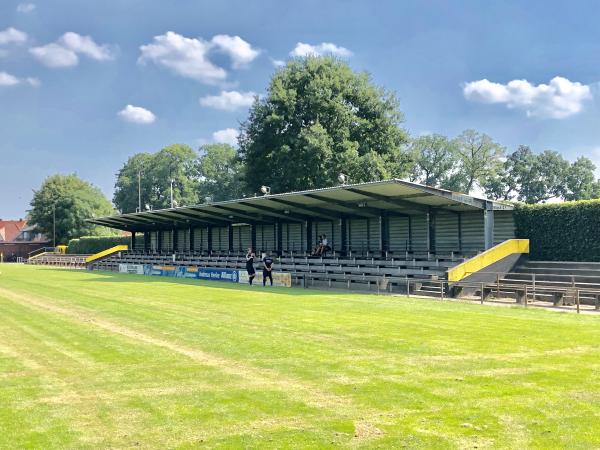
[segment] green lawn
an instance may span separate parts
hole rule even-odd
[[[272,447],[545,448],[600,448],[600,317],[426,300],[278,288],[233,286],[108,273],[59,270],[5,264],[0,266],[0,448],[119,448]]]

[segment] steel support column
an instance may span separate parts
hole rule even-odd
[[[486,250],[494,246],[494,216],[493,203],[487,200],[486,202],[484,213],[484,234],[485,248]]]

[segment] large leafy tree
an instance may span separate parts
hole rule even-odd
[[[201,199],[209,197],[216,201],[227,200],[243,197],[245,187],[242,177],[242,164],[238,156],[237,150],[232,146],[228,144],[207,144],[201,147],[201,155],[198,163],[200,178],[199,186]]]
[[[82,236],[109,235],[114,233],[107,228],[90,224],[85,220],[95,217],[105,216],[113,214],[113,209],[110,203],[98,188],[73,174],[71,175],[55,175],[46,179],[40,188],[34,192],[28,219],[30,223],[34,224],[37,230],[52,239],[55,224],[56,236],[56,244],[66,244],[70,239]]]
[[[197,152],[187,145],[175,144],[164,148],[155,154],[139,153],[129,158],[117,175],[113,200],[117,209],[124,213],[135,212],[138,207],[138,176],[140,176],[141,183],[142,209],[147,205],[155,209],[170,208],[171,182],[173,180],[173,198],[177,205],[188,205],[198,203],[199,179]]]
[[[459,168],[459,161],[457,154],[455,142],[450,140],[447,137],[437,134],[421,136],[413,140],[410,147],[411,152],[414,162],[414,166],[410,178],[413,181],[435,187],[449,188]]]
[[[457,154],[460,168],[457,176],[453,177],[452,184],[452,188],[469,194],[477,185],[482,186],[491,178],[495,175],[502,165],[501,159],[504,154],[504,148],[500,145],[492,140],[488,135],[471,130],[465,130],[455,141]]]
[[[516,151],[507,155],[506,160],[499,169],[484,181],[483,186],[486,193],[490,198],[505,200],[511,200],[518,196],[527,195],[526,192],[529,188],[535,175],[534,169],[537,157],[528,146],[520,145]]]
[[[147,175],[151,172],[153,154],[147,153],[137,153],[129,158],[128,160],[118,172],[113,201],[119,210],[123,212],[134,212],[138,207],[138,201],[141,197],[141,205],[150,204],[153,178]]]
[[[248,120],[242,124],[239,141],[241,157],[246,166],[246,182],[249,190],[255,193],[262,184],[270,185],[277,192],[323,187],[335,184],[339,173],[346,173],[354,183],[407,175],[410,166],[408,153],[403,150],[408,135],[400,126],[403,119],[395,96],[374,85],[366,73],[356,73],[346,64],[332,57],[308,57],[293,60],[273,75],[266,97],[256,100],[250,111]]]
[[[528,146],[521,145],[516,152],[509,154],[501,170],[488,179],[484,185],[487,195],[493,198],[506,200],[515,199],[532,204],[543,202],[553,199],[578,200],[596,198],[600,197],[600,184],[594,177],[595,166],[589,158],[581,157],[571,164],[557,152],[548,150],[536,155]]]
[[[600,182],[595,178],[595,174],[596,167],[590,159],[585,157],[579,157],[576,161],[572,163],[566,173],[564,198],[567,200],[577,200],[592,199],[600,197]]]

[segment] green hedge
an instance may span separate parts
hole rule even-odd
[[[577,201],[551,204],[529,205],[518,204],[514,213],[516,237],[530,239],[530,259],[537,260],[577,261],[600,261],[600,200],[590,200],[588,201]]]
[[[104,236],[100,237],[90,236],[85,236],[78,239],[69,240],[67,252],[71,254],[93,254],[99,252],[117,245],[130,245],[131,241],[131,238],[127,236]]]

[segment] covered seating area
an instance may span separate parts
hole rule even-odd
[[[297,192],[259,196],[228,201],[90,219],[92,223],[132,232],[131,251],[96,263],[95,268],[115,270],[120,262],[154,264],[196,265],[205,267],[244,268],[246,250],[251,247],[259,254],[266,253],[277,257],[277,270],[290,272],[296,279],[329,285],[341,284],[350,287],[355,284],[369,285],[383,277],[398,285],[405,278],[439,279],[444,277],[448,268],[479,252],[514,236],[512,205],[479,198],[400,180],[389,180]],[[318,257],[311,257],[320,237],[325,237],[331,250]]]

